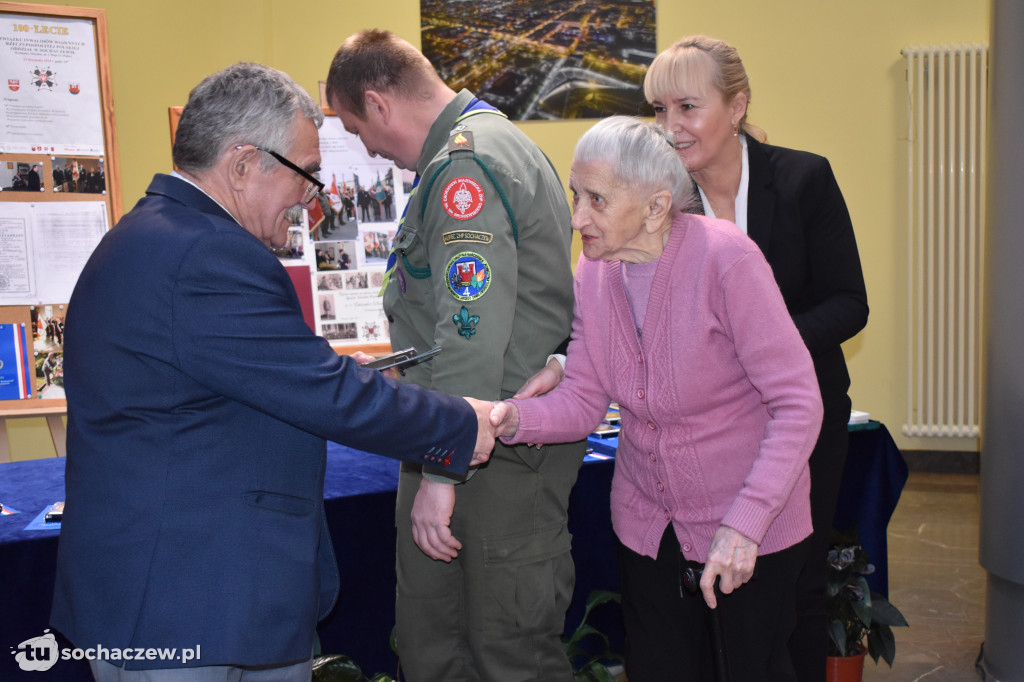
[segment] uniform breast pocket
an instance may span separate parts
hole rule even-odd
[[[417,279],[428,279],[431,275],[428,250],[416,231],[406,231],[404,228],[397,238],[395,244],[395,251],[405,275]]]

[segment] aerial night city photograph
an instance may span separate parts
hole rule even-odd
[[[615,114],[653,115],[642,94],[642,84],[647,68],[656,55],[654,0],[457,0],[421,0],[421,49],[447,84],[455,90],[465,88],[496,107],[514,120],[549,120],[604,117]]]

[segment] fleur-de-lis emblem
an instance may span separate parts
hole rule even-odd
[[[452,321],[458,328],[458,333],[468,339],[477,332],[475,328],[480,319],[478,315],[470,315],[465,306],[462,306],[460,312],[452,317]]]
[[[474,197],[465,186],[465,183],[462,183],[454,195],[454,203],[461,213],[465,213],[473,204]]]

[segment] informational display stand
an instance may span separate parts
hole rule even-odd
[[[113,109],[105,10],[0,1],[0,63],[4,64],[3,96],[0,100],[0,333],[9,324],[24,332],[23,346],[18,349],[18,332],[0,334],[0,462],[8,459],[4,420],[17,417],[44,417],[48,421],[58,455],[63,453],[63,327],[68,301],[81,269],[104,233],[121,217],[121,195]],[[24,390],[16,396],[4,374],[11,371],[8,359],[20,357],[26,365]]]

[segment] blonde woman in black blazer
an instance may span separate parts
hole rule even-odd
[[[807,554],[797,590],[796,621],[789,651],[799,682],[824,681],[827,634],[824,606],[826,553],[848,444],[847,427],[851,404],[847,394],[850,380],[840,344],[864,328],[868,314],[866,291],[850,216],[828,160],[818,155],[764,144],[765,133],[746,121],[751,92],[745,70],[736,50],[722,41],[698,35],[680,40],[657,56],[645,79],[645,95],[656,111],[656,121],[673,135],[677,150],[697,184],[704,213],[733,221],[757,243],[771,265],[789,311],[814,361],[825,410],[820,436],[811,458],[813,535],[805,543]]]

